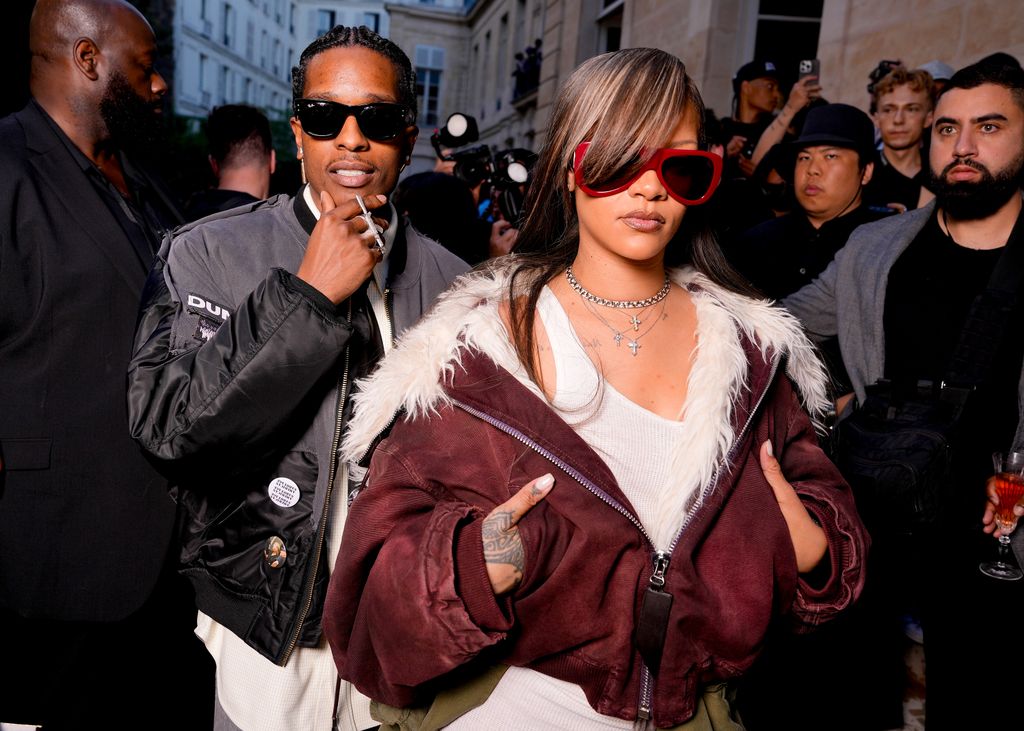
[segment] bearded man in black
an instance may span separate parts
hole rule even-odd
[[[966,373],[971,387],[949,443],[951,487],[931,528],[914,534],[910,552],[885,551],[898,537],[876,524],[873,539],[875,598],[898,610],[908,597],[920,606],[926,661],[928,730],[975,727],[986,699],[1012,697],[1024,683],[1024,664],[1000,661],[1001,623],[1019,616],[1024,605],[1024,582],[999,581],[979,573],[978,562],[994,557],[995,541],[983,531],[987,479],[992,473],[992,452],[1024,449],[1024,395],[1021,388],[1024,351],[1022,299],[1024,219],[1020,187],[1024,156],[1024,71],[1009,65],[978,63],[956,73],[937,103],[932,128],[929,183],[937,201],[917,210],[861,227],[817,280],[782,301],[817,339],[836,334],[857,403],[864,404],[869,386],[887,378],[894,394],[919,395],[923,382],[944,396],[951,374]],[[885,661],[877,652],[871,657],[855,657],[856,646],[832,661],[877,670]],[[883,728],[901,723],[899,687],[888,697],[895,716],[873,723],[853,721],[855,728]],[[884,692],[871,680],[857,689],[862,698],[879,699]],[[968,680],[985,688],[982,704],[966,689]],[[1024,530],[1013,538],[1019,557],[1024,555]],[[903,645],[888,646],[889,659],[900,659]],[[840,411],[850,412],[847,399],[841,400]]]

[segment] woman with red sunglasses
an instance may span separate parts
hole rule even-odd
[[[731,707],[733,682],[752,664],[770,626],[781,614],[799,630],[809,630],[847,607],[861,591],[866,538],[847,486],[817,445],[813,419],[828,407],[825,373],[794,319],[750,295],[724,262],[699,213],[718,182],[721,159],[701,150],[702,100],[680,60],[657,49],[629,49],[589,59],[571,75],[560,95],[528,195],[515,253],[463,277],[358,390],[355,416],[343,446],[343,459],[370,465],[366,480],[352,502],[323,620],[342,675],[371,697],[383,728],[520,729],[742,729]]]

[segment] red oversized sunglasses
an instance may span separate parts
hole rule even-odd
[[[607,178],[590,185],[583,180],[581,166],[590,142],[581,142],[573,154],[573,170],[576,182],[587,195],[594,197],[610,196],[624,191],[647,170],[653,170],[672,198],[687,206],[699,205],[708,201],[720,182],[722,169],[722,157],[710,152],[697,150],[666,148],[658,148],[647,162],[638,168],[639,160],[627,165]],[[647,155],[646,149],[640,154]]]

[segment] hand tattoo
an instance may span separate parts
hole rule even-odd
[[[485,562],[492,564],[505,564],[510,565],[514,568],[516,585],[521,580],[524,567],[524,554],[522,542],[517,528],[512,521],[512,511],[501,511],[489,515],[484,521],[482,527],[482,539]]]

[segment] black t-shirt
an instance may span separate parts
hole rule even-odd
[[[240,191],[216,189],[207,189],[196,193],[186,203],[185,214],[187,221],[194,221],[216,213],[229,210],[239,206],[259,202],[258,198],[248,193]]]
[[[745,148],[753,149],[766,128],[770,125],[774,118],[770,115],[764,115],[759,121],[751,123],[745,123],[729,118],[720,121],[726,146],[733,136],[742,136],[746,138]],[[723,172],[723,180],[729,180],[736,177],[745,177],[740,173],[736,156],[726,156]],[[742,156],[742,151],[738,154]]]
[[[778,299],[788,296],[811,282],[825,269],[858,226],[878,220],[882,215],[861,206],[827,222],[815,229],[803,211],[799,209],[783,216],[766,221],[741,234],[730,252],[730,263],[769,298]]]
[[[826,222],[818,228],[814,227],[801,209],[758,225],[742,234],[728,252],[730,263],[756,287],[769,298],[782,299],[810,283],[827,267],[858,226],[878,220],[880,216],[862,205],[850,212]],[[836,395],[850,393],[852,387],[840,354],[837,337],[818,344],[827,364],[834,383]]]
[[[993,271],[1004,249],[976,250],[958,245],[939,228],[936,216],[932,217],[890,270],[886,292],[884,316],[885,346],[885,375],[900,387],[909,388],[919,380],[941,381],[945,376],[973,302],[987,287]],[[991,472],[991,452],[1009,449],[1018,421],[1017,396],[1024,350],[1019,324],[1023,321],[1019,296],[1015,311],[1001,336],[994,365],[986,380],[970,397],[961,421],[960,442],[954,445],[954,471],[961,477],[960,484],[972,486],[968,500],[975,510],[964,518],[977,519],[980,515],[980,501],[985,479]],[[1012,236],[1015,245],[1024,245],[1021,229],[1024,218],[1022,213]]]
[[[867,205],[872,206],[884,207],[891,203],[901,203],[909,210],[917,208],[925,177],[923,170],[911,178],[906,176],[890,164],[881,155],[875,165],[872,179],[866,187],[864,194],[864,200]]]

